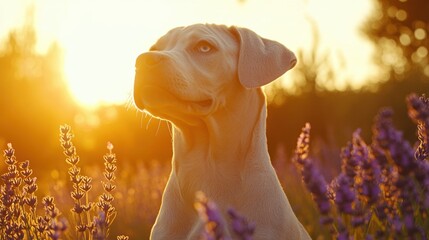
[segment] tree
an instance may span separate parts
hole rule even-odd
[[[62,152],[59,148],[58,130],[60,125],[67,124],[72,126],[76,135],[75,145],[81,158],[92,164],[97,162],[104,153],[106,141],[110,141],[118,144],[116,153],[123,159],[138,161],[158,158],[163,161],[167,161],[171,156],[171,148],[170,133],[167,126],[156,120],[152,121],[150,117],[141,116],[134,111],[123,106],[101,106],[95,110],[89,111],[77,105],[68,89],[63,71],[63,56],[61,46],[57,43],[53,43],[46,52],[41,53],[36,50],[37,42],[37,32],[30,17],[24,26],[11,30],[5,41],[0,41],[0,152],[4,149],[7,143],[12,143],[15,149],[20,149],[18,159],[28,159],[32,161],[32,168],[39,173],[57,168],[61,169],[66,167]]]
[[[366,35],[377,47],[375,57],[380,66],[389,73],[386,79],[401,79],[406,78],[411,73],[421,73],[420,77],[429,79],[429,1],[425,0],[374,0],[375,6],[375,10],[363,26],[363,31]]]
[[[57,159],[51,150],[58,146],[58,126],[73,118],[76,108],[62,75],[62,50],[57,44],[52,44],[46,53],[36,52],[37,36],[32,19],[28,19],[24,26],[10,31],[6,40],[0,44],[0,149],[3,149],[5,143],[10,142],[18,149],[26,149],[19,155],[25,159],[32,159],[36,164],[36,168],[45,166],[49,159]]]

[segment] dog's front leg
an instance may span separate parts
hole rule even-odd
[[[192,205],[188,206],[184,203],[180,195],[179,189],[177,187],[177,183],[176,179],[173,174],[169,179],[163,194],[160,210],[154,225],[151,232],[150,240],[160,240],[183,239],[188,239],[188,235],[198,217],[195,212]]]

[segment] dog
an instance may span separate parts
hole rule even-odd
[[[161,207],[151,232],[151,239],[200,239],[204,227],[194,208],[195,195],[200,190],[216,203],[223,214],[231,206],[256,225],[253,239],[311,239],[295,215],[281,186],[271,163],[267,148],[266,131],[266,99],[261,87],[279,77],[294,66],[297,61],[293,53],[281,44],[261,37],[251,30],[239,27],[209,24],[197,24],[192,26],[174,28],[156,42],[149,51],[139,55],[136,61],[136,70],[134,88],[134,101],[137,108],[148,112],[154,116],[171,122],[173,126],[173,156],[171,173],[162,197]],[[225,236],[234,238],[233,230],[225,229]]]

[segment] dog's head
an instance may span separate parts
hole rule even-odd
[[[296,64],[296,59],[293,53],[280,43],[262,38],[249,29],[219,25],[208,25],[198,24],[185,27],[174,28],[162,37],[151,47],[150,51],[142,54],[136,59],[136,70],[134,90],[134,102],[139,109],[146,110],[155,116],[169,120],[174,123],[197,124],[201,119],[216,111],[220,106],[228,104],[228,96],[232,95],[239,90],[258,88],[276,79]]]

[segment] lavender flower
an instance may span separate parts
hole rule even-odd
[[[397,166],[399,171],[402,175],[406,175],[414,170],[416,166],[415,160],[413,157],[413,150],[409,142],[404,139],[402,133],[394,128],[392,117],[394,112],[390,109],[382,109],[377,116],[375,121],[374,128],[374,134],[372,147],[376,156],[380,156],[383,160],[388,158],[392,159]],[[387,163],[381,160],[379,165],[383,166]]]
[[[377,162],[373,158],[369,158],[362,163],[362,174],[361,176],[362,182],[359,189],[361,195],[365,197],[369,205],[371,205],[377,202],[380,196],[381,191],[380,187],[381,179],[381,173],[380,168]]]
[[[426,129],[428,127],[429,119],[429,98],[426,98],[425,94],[419,97],[415,94],[410,94],[406,99],[408,107],[408,113],[411,119],[417,122],[421,122],[425,125]],[[428,136],[426,135],[426,141]],[[425,133],[427,134],[428,132]]]
[[[342,149],[341,155],[343,160],[341,173],[331,184],[334,194],[334,201],[340,213],[347,214],[352,216],[351,221],[352,226],[356,228],[356,227],[364,225],[371,216],[365,212],[366,208],[370,208],[370,204],[368,205],[361,201],[368,197],[372,198],[371,202],[375,202],[378,195],[379,188],[374,181],[375,180],[374,173],[368,168],[369,162],[369,150],[367,146],[360,136],[361,129],[357,129],[353,134],[352,141],[348,143],[346,147]],[[374,163],[373,165],[377,167]]]
[[[54,198],[52,197],[46,197],[42,200],[45,211],[45,215],[44,219],[45,223],[47,226],[45,230],[50,238],[50,239],[55,240],[60,239],[60,237],[65,230],[66,230],[68,225],[67,221],[63,218],[59,218],[60,214],[61,214],[58,209],[54,203]]]
[[[416,150],[415,158],[422,161],[429,158],[429,99],[424,96],[424,95],[419,98],[414,94],[412,94],[407,97],[408,113],[410,117],[417,125],[417,129],[418,129],[417,133],[419,141],[419,144]]]
[[[76,149],[71,141],[73,137],[70,126],[65,125],[60,127],[60,141],[63,148],[67,163],[72,166],[68,170],[73,187],[71,195],[74,201],[74,206],[71,211],[75,213],[76,225],[76,232],[78,236],[87,239],[107,239],[109,235],[109,228],[113,222],[116,216],[116,210],[112,203],[114,199],[113,192],[116,188],[115,181],[116,178],[115,173],[117,169],[116,163],[117,161],[116,156],[113,152],[114,145],[108,141],[107,146],[108,152],[103,156],[104,162],[104,170],[103,175],[106,181],[102,181],[102,184],[104,192],[98,197],[98,201],[95,203],[89,201],[89,192],[92,188],[92,178],[80,174],[81,170],[77,165],[80,159],[76,153]],[[128,239],[127,236],[122,235],[117,237],[119,239]]]
[[[387,238],[391,235],[390,228],[392,228],[399,224],[397,219],[398,211],[397,206],[399,191],[395,184],[398,178],[398,168],[395,167],[391,158],[388,153],[390,143],[395,131],[392,120],[393,112],[389,107],[384,109],[380,110],[375,119],[373,127],[373,135],[371,147],[372,156],[380,167],[381,174],[380,179],[381,199],[376,205],[375,210],[377,218],[385,224],[385,228],[380,229],[377,233],[377,237],[382,238]]]
[[[216,204],[208,199],[203,192],[196,192],[196,198],[195,207],[201,220],[204,222],[205,226],[203,233],[204,239],[209,240],[230,240],[229,237],[224,236],[224,231],[225,225],[223,221],[223,217],[218,209]]]
[[[305,184],[307,188],[312,194],[313,198],[318,206],[319,211],[322,215],[321,222],[323,224],[328,224],[332,222],[332,219],[329,214],[331,208],[331,204],[328,197],[328,190],[326,180],[317,168],[313,163],[309,157],[310,139],[310,133],[311,127],[309,123],[306,123],[299,137],[297,142],[297,146],[295,154],[295,162],[300,170]]]
[[[307,159],[308,159],[310,146],[310,133],[311,127],[309,123],[306,123],[304,127],[303,127],[299,137],[297,141],[297,145],[295,153],[295,161],[296,161],[298,165],[302,166]]]
[[[255,224],[254,223],[250,223],[234,209],[230,208],[228,211],[229,216],[231,217],[232,221],[231,225],[233,230],[239,238],[239,239],[244,240],[253,240],[252,236],[254,232],[255,228]]]
[[[350,234],[349,233],[346,228],[343,228],[339,229],[339,234],[338,234],[336,239],[339,240],[351,240]]]
[[[45,211],[45,216],[38,216],[36,209],[38,203],[36,193],[38,188],[35,177],[31,177],[33,171],[30,167],[30,161],[18,162],[15,157],[15,151],[9,142],[8,149],[4,151],[5,162],[8,166],[8,172],[0,176],[4,183],[0,189],[0,233],[1,239],[59,239],[67,227],[67,224],[64,219],[60,219],[60,214],[54,203],[53,197],[46,197],[42,200]]]
[[[108,230],[116,216],[116,211],[112,204],[114,198],[112,194],[113,190],[117,187],[114,185],[114,181],[116,178],[115,173],[117,169],[116,164],[116,156],[113,152],[114,145],[108,141],[107,146],[108,152],[103,156],[104,162],[105,170],[103,174],[107,182],[103,182],[103,186],[104,192],[99,198],[99,200],[96,204],[99,210],[98,216],[94,218],[94,220],[91,226],[92,236],[93,234],[94,239],[106,239],[109,234]]]
[[[359,180],[357,186],[359,194],[365,199],[369,207],[373,204],[375,204],[379,198],[381,190],[379,185],[381,180],[381,172],[380,167],[378,163],[372,154],[370,154],[370,150],[360,135],[361,131],[360,128],[353,133],[352,141],[353,145],[352,155],[354,160],[359,163]]]
[[[421,188],[421,199],[420,201],[421,211],[425,211],[429,210],[429,162],[427,161],[419,161],[418,164],[418,168],[417,168],[415,177],[420,184]]]
[[[7,168],[7,172],[0,175],[0,179],[2,183],[0,186],[0,239],[49,239],[56,240],[61,238],[68,227],[68,222],[61,214],[59,210],[55,205],[53,197],[44,197],[41,201],[45,212],[36,210],[38,202],[36,194],[38,187],[35,177],[32,177],[33,171],[30,167],[30,161],[18,162],[15,156],[15,150],[9,142],[4,153],[5,161]],[[60,127],[60,138],[66,157],[66,162],[71,165],[68,172],[73,185],[73,189],[71,195],[74,201],[74,206],[72,209],[75,219],[76,235],[68,237],[80,239],[107,239],[110,224],[113,222],[116,212],[111,203],[113,199],[111,192],[117,187],[114,185],[116,166],[116,158],[112,151],[114,146],[109,143],[107,147],[109,151],[104,157],[105,163],[105,169],[104,176],[108,181],[102,184],[105,192],[100,196],[99,206],[100,214],[95,217],[93,222],[90,220],[92,205],[89,201],[88,193],[91,189],[92,178],[80,174],[80,169],[76,165],[79,161],[76,150],[71,141],[73,136],[68,125]],[[125,240],[129,238],[121,234],[118,239]]]
[[[414,220],[414,213],[420,208],[424,207],[423,203],[425,202],[428,194],[425,190],[425,184],[427,176],[425,162],[421,161],[424,155],[426,150],[420,145],[420,152],[418,151],[414,155],[414,151],[409,143],[403,139],[402,133],[394,128],[392,120],[392,110],[384,110],[379,113],[376,119],[375,129],[377,134],[373,145],[374,152],[378,152],[380,157],[383,153],[385,159],[391,159],[394,164],[394,168],[384,168],[384,180],[381,181],[385,189],[390,189],[390,192],[386,191],[384,193],[385,202],[383,206],[385,212],[389,212],[386,216],[390,219],[391,225],[397,234],[403,233],[403,228],[409,237],[420,235],[422,237],[420,228]],[[410,110],[410,116],[419,119],[427,116],[424,109],[419,111]],[[416,109],[422,109],[422,107],[416,107],[415,98],[411,96],[408,103]],[[388,181],[391,177],[397,170],[397,177]],[[416,207],[415,202],[419,203],[422,205]]]
[[[419,97],[415,94],[411,94],[407,97],[408,113],[412,120],[417,123],[417,127],[418,129],[417,133],[419,141],[418,145],[415,152],[415,157],[418,161],[416,171],[416,180],[420,183],[422,191],[421,206],[425,209],[429,209],[429,162],[426,160],[429,160],[429,99],[424,95]]]
[[[342,172],[346,174],[349,178],[354,179],[357,173],[357,169],[359,166],[359,159],[353,156],[352,154],[353,148],[353,144],[350,142],[348,142],[346,147],[342,148],[341,151],[340,156],[342,160]]]
[[[354,213],[352,205],[356,198],[356,194],[355,193],[351,187],[352,183],[349,177],[343,173],[341,173],[334,181],[335,184],[331,184],[334,186],[335,192],[335,199],[334,201],[340,213],[348,214],[352,214]]]
[[[106,216],[104,212],[102,211],[100,212],[99,212],[98,216],[94,217],[93,223],[92,224],[90,228],[91,232],[92,232],[92,236],[94,240],[103,240],[107,238],[106,234],[105,236],[104,234],[107,228],[106,223]]]
[[[307,123],[299,137],[294,159],[303,176],[303,180],[320,208],[318,196],[327,196],[334,201],[337,211],[333,210],[332,214],[340,213],[332,218],[337,239],[428,239],[427,229],[429,225],[428,217],[429,207],[429,99],[424,96],[418,97],[413,93],[407,99],[410,117],[417,123],[419,144],[414,150],[412,145],[404,139],[402,132],[395,128],[392,119],[393,111],[387,108],[380,111],[376,117],[373,127],[373,135],[372,142],[369,147],[360,136],[360,130],[354,131],[352,140],[341,151],[342,166],[340,175],[335,178],[330,184],[327,193],[322,186],[326,184],[310,160],[309,153],[309,141],[310,127]]]
[[[15,151],[10,143],[6,145],[8,147],[4,152],[5,161],[4,161],[7,165],[8,172],[1,175],[1,179],[5,184],[1,187],[0,198],[2,211],[1,212],[3,221],[0,230],[1,235],[6,239],[23,239],[25,235],[24,234],[25,226],[22,217],[22,207],[24,203],[21,199],[19,186],[20,188],[22,181],[22,179],[18,171],[17,162],[15,155]]]
[[[91,233],[86,232],[88,231],[91,224],[90,221],[90,212],[89,212],[92,208],[93,203],[88,201],[88,195],[91,188],[91,178],[80,174],[81,169],[78,167],[79,157],[76,152],[76,148],[74,146],[72,142],[73,135],[71,131],[71,127],[67,125],[60,126],[60,143],[64,150],[63,152],[66,157],[66,161],[70,166],[68,173],[69,173],[71,182],[73,186],[73,191],[71,192],[71,196],[74,201],[74,206],[71,210],[75,215],[75,219],[77,219],[76,226],[76,232],[78,236],[85,237]]]

